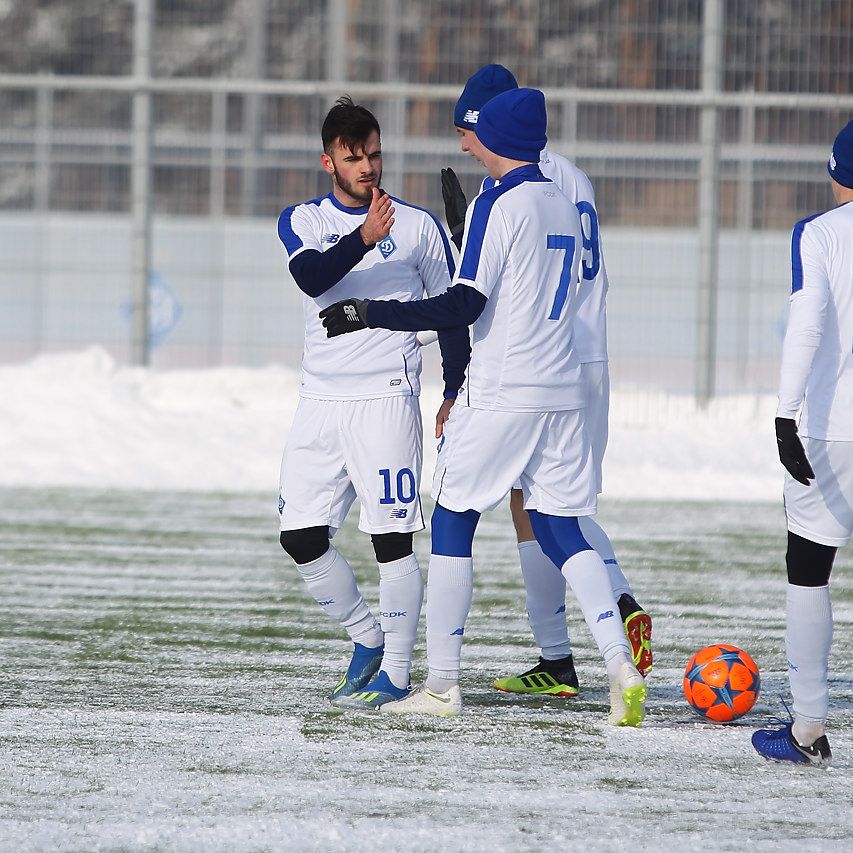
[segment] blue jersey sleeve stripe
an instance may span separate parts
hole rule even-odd
[[[291,225],[292,218],[297,206],[295,205],[285,209],[279,216],[278,225],[278,231],[279,237],[289,255],[293,255],[297,251],[304,245],[302,240],[294,231]]]
[[[443,228],[436,217],[428,210],[398,198],[392,196],[392,201],[410,208],[418,210],[428,215],[435,225],[441,238],[444,249],[450,277],[452,281],[455,274],[455,264],[448,239]]]
[[[802,290],[803,284],[803,272],[801,250],[801,242],[805,226],[810,222],[823,214],[819,213],[799,221],[794,227],[792,235],[792,294]]]
[[[291,257],[295,252],[302,248],[304,244],[300,237],[294,231],[291,224],[292,217],[295,211],[300,205],[293,205],[283,210],[278,219],[278,231],[279,237],[284,245],[286,250]],[[304,203],[319,206],[325,197],[310,200]]]
[[[478,270],[483,241],[489,217],[496,201],[505,193],[518,184],[512,183],[504,185],[499,185],[482,193],[475,199],[474,206],[464,248],[465,252],[461,260],[459,276],[461,280],[474,281]]]

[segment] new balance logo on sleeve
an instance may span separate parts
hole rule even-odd
[[[356,308],[351,305],[344,305],[344,312],[348,320],[354,322],[359,322],[358,314]]]

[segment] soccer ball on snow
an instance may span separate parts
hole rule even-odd
[[[755,703],[760,691],[760,677],[758,668],[751,656],[735,646],[720,643],[701,649],[690,659],[685,670],[683,682],[684,695],[691,707],[701,716],[713,722],[724,723],[733,721],[747,713]]]

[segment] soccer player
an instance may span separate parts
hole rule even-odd
[[[538,157],[541,174],[553,181],[577,208],[582,224],[582,274],[580,280],[580,303],[574,327],[575,343],[586,389],[585,424],[592,447],[597,493],[602,491],[602,463],[608,437],[609,384],[606,317],[607,274],[600,245],[598,219],[593,188],[588,176],[569,160],[544,148]],[[493,687],[506,692],[568,696],[578,695],[578,684],[565,615],[566,585],[537,541],[524,507],[520,488],[511,490],[510,507],[516,532],[529,620],[534,637],[542,652],[538,664],[520,675],[500,677]],[[583,536],[604,559],[632,652],[633,661],[644,678],[652,668],[651,619],[635,600],[630,584],[620,568],[608,535],[590,515],[578,518]],[[519,87],[513,74],[503,66],[493,64],[481,68],[467,82],[454,110],[454,122],[463,150],[482,162],[477,134],[478,117],[483,106],[491,97]],[[461,249],[467,201],[453,169],[443,169],[442,186],[448,224],[455,244]],[[497,182],[486,176],[480,191],[493,187]]]
[[[582,535],[577,518],[596,512],[596,487],[592,455],[583,424],[584,389],[574,342],[582,236],[578,210],[538,168],[539,154],[546,142],[545,98],[539,90],[520,88],[496,96],[481,109],[478,126],[483,164],[499,184],[479,195],[468,209],[460,267],[453,286],[443,295],[417,303],[348,299],[320,312],[330,336],[367,328],[442,329],[462,321],[473,324],[472,352],[465,384],[451,416],[443,425],[444,439],[433,482],[434,509],[427,603],[427,679],[423,687],[401,700],[382,705],[382,713],[458,715],[462,702],[458,684],[462,640],[473,589],[472,541],[481,512],[497,507],[518,479],[537,539],[573,589],[605,661],[611,684],[611,724],[638,725],[643,719],[646,687],[632,660],[604,563]]]
[[[756,750],[766,758],[822,766],[831,763],[831,750],[825,733],[829,702],[827,674],[833,627],[829,580],[837,549],[847,544],[853,534],[853,283],[853,122],[849,122],[835,139],[828,166],[837,207],[802,220],[792,230],[792,291],[783,347],[778,407],[775,426],[780,459],[786,470],[784,496],[788,533],[785,643],[794,713],[791,723],[778,730],[757,730],[751,739]]]
[[[286,208],[279,217],[278,232],[288,254],[290,272],[304,295],[305,334],[300,400],[282,458],[280,499],[281,541],[320,607],[346,630],[355,645],[350,665],[329,697],[336,706],[374,709],[406,694],[423,592],[422,575],[412,547],[413,533],[424,528],[419,492],[422,455],[422,426],[418,401],[421,355],[414,333],[376,329],[358,338],[328,339],[317,315],[319,310],[354,293],[409,301],[446,292],[455,270],[447,238],[433,215],[380,191],[382,164],[379,124],[368,110],[344,96],[331,109],[323,122],[321,166],[332,178],[332,191],[324,197]],[[379,567],[379,620],[365,602],[347,559],[329,542],[357,496],[361,504],[359,528],[370,535]],[[440,333],[447,397],[455,396],[463,382],[469,351],[467,328],[463,326]]]

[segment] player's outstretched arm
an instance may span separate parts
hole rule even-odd
[[[775,421],[775,427],[779,457],[782,464],[794,479],[806,486],[810,485],[810,480],[814,479],[815,475],[806,455],[802,444],[797,432],[797,425],[793,419],[777,417]]]
[[[446,220],[451,233],[451,238],[458,250],[461,250],[463,242],[465,217],[467,208],[467,200],[457,176],[451,168],[441,169],[441,180],[442,192],[445,208]]]
[[[331,305],[319,313],[329,338],[368,327],[400,331],[445,330],[471,325],[481,314],[486,304],[487,298],[476,289],[462,284],[456,284],[441,295],[424,300],[405,302],[394,300],[368,300],[348,299]]]

